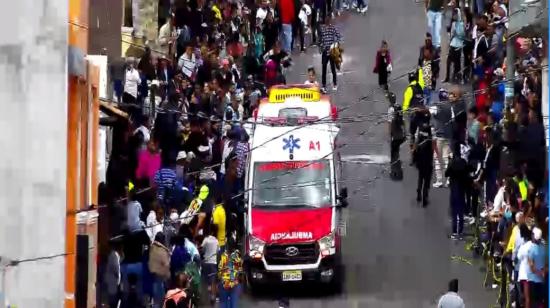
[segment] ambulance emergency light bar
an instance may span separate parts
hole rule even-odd
[[[268,102],[271,103],[284,103],[287,98],[295,97],[300,99],[304,102],[317,102],[321,100],[321,94],[320,90],[317,86],[311,85],[278,85],[270,88]]]

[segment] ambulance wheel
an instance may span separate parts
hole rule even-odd
[[[344,289],[344,282],[345,278],[344,276],[345,271],[344,266],[340,263],[335,266],[334,271],[334,276],[332,280],[327,285],[328,289],[327,291],[331,294],[338,295],[343,293]]]
[[[253,296],[258,293],[258,288],[259,290],[257,283],[254,283],[250,277],[250,273],[247,273],[245,276],[245,284],[246,290],[249,295]]]

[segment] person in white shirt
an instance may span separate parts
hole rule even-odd
[[[190,80],[194,80],[198,64],[192,45],[188,44],[185,51],[181,56],[178,61],[178,68],[184,75],[186,77]]]
[[[107,293],[109,300],[109,307],[118,307],[121,297],[121,285],[122,281],[121,270],[121,264],[123,256],[122,236],[118,236],[111,239],[112,250],[108,257],[107,266],[105,273],[104,281],[107,288]]]
[[[491,215],[497,215],[501,214],[504,210],[506,206],[505,201],[505,192],[506,186],[502,185],[497,192],[493,204],[493,208],[491,211]]]
[[[458,295],[458,279],[452,279],[449,283],[449,291],[442,296],[439,300],[437,307],[440,308],[464,308],[465,306],[463,299]]]
[[[127,65],[128,67],[125,76],[124,91],[123,98],[123,102],[127,104],[135,104],[137,100],[138,94],[138,87],[141,82],[140,74],[135,68],[135,60],[129,57]]]
[[[263,30],[263,23],[268,13],[268,12],[272,12],[272,14],[274,14],[274,10],[269,7],[269,1],[267,0],[262,0],[260,4],[260,6],[257,10],[256,17],[256,25],[259,25]]]
[[[218,241],[216,237],[218,230],[216,225],[211,225],[209,235],[205,237],[201,245],[201,247],[203,254],[203,260],[202,269],[203,273],[206,278],[208,286],[208,290],[210,294],[210,298],[211,302],[215,301],[216,293],[217,295],[216,288],[217,260],[219,245]]]
[[[141,205],[135,198],[135,193],[133,189],[128,192],[127,215],[127,224],[129,232],[136,232],[142,230],[145,224],[140,220],[140,216],[143,210]]]
[[[146,232],[151,240],[152,241],[154,241],[156,234],[163,231],[163,223],[164,211],[162,207],[157,205],[154,209],[150,211],[146,219]]]

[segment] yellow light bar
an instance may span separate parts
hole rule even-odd
[[[318,87],[314,87],[275,87],[270,90],[269,97],[269,103],[283,103],[286,99],[291,97],[295,97],[299,98],[305,102],[318,102],[321,98],[321,94]]]

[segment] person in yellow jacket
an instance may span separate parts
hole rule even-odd
[[[405,90],[403,97],[402,111],[405,113],[409,112],[409,130],[411,146],[415,143],[415,136],[418,128],[425,120],[429,121],[429,114],[424,104],[424,98],[422,70],[409,72],[409,84]]]
[[[218,198],[217,203],[214,208],[212,215],[212,223],[217,226],[217,233],[216,237],[218,241],[220,249],[220,253],[223,253],[225,247],[226,241],[226,212],[224,206],[221,202],[221,198]]]
[[[408,74],[409,84],[404,92],[403,98],[402,109],[404,113],[410,108],[418,106],[419,104],[424,105],[423,98],[424,81],[422,71],[420,68],[417,72],[413,71]]]

